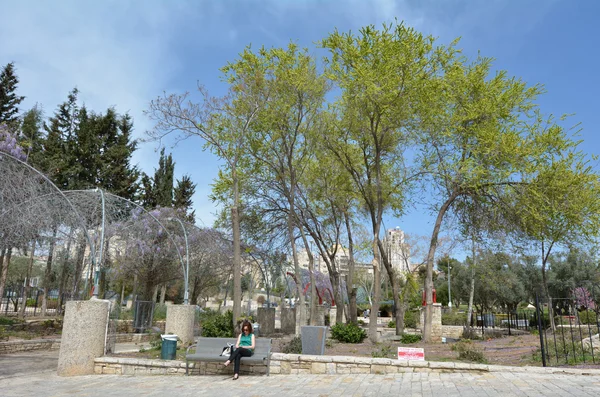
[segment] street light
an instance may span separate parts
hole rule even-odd
[[[188,290],[188,285],[189,263],[189,250],[187,234],[185,227],[183,223],[179,218],[173,217],[172,218],[168,218],[168,220],[176,220],[180,225],[183,231],[185,243],[186,251],[186,266],[184,270],[184,304],[187,305],[189,304],[188,299],[189,295]]]
[[[448,303],[448,307],[450,308],[452,307],[451,296],[451,266],[448,264]]]

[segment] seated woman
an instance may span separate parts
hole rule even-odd
[[[252,324],[246,320],[242,323],[242,331],[237,340],[235,347],[232,351],[228,360],[223,364],[226,368],[233,360],[234,364],[234,375],[233,380],[237,380],[239,376],[240,362],[242,357],[249,357],[253,355],[255,346],[255,336],[253,333]]]

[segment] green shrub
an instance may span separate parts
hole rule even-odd
[[[467,326],[463,327],[463,330],[461,338],[465,340],[477,340],[481,339],[480,335],[477,333],[476,328],[470,327],[465,327]]]
[[[408,328],[417,328],[418,318],[418,312],[407,310],[404,315],[404,319],[405,327]]]
[[[390,320],[387,325],[388,328],[396,328],[396,322],[394,320]]]
[[[469,340],[462,340],[452,345],[451,349],[459,353],[459,358],[465,360],[478,363],[486,363],[487,361],[482,351]]]
[[[550,321],[549,316],[547,312],[544,312],[541,317],[542,327],[546,328],[550,326]],[[530,325],[528,326],[537,328],[538,324],[537,313],[535,312],[530,315],[529,324]]]
[[[166,319],[167,311],[167,305],[163,304],[156,304],[154,308],[153,315],[153,320],[156,321],[161,321]]]
[[[35,307],[36,305],[36,299],[34,298],[28,298],[26,302],[26,307]],[[40,303],[41,305],[41,302]]]
[[[401,343],[404,344],[410,344],[419,342],[422,338],[422,336],[418,334],[407,334],[405,333],[401,335]]]
[[[4,317],[0,316],[0,325],[12,325],[16,323],[17,322],[15,319],[7,317]]]
[[[379,349],[375,350],[371,353],[372,357],[377,358],[395,358],[395,353],[389,345],[381,345]]]
[[[367,337],[367,333],[360,327],[352,323],[348,324],[344,324],[338,323],[331,327],[331,333],[333,338],[341,342],[350,343],[360,343]]]
[[[467,313],[461,313],[457,311],[451,311],[442,314],[442,325],[447,325],[462,326],[466,325],[467,321]]]
[[[118,316],[118,319],[123,320],[133,320],[133,310],[129,309],[125,309],[121,310]]]
[[[201,334],[205,337],[233,337],[234,333],[232,321],[233,321],[233,316],[232,311],[228,310],[226,313],[222,314],[220,312],[211,310],[206,310],[200,314],[200,323],[202,330]]]
[[[297,336],[290,340],[290,342],[283,346],[282,351],[285,354],[302,354],[302,347],[301,338]]]
[[[580,324],[588,324],[595,325],[598,320],[600,320],[600,318],[597,317],[596,312],[590,310],[586,310],[579,313],[579,320]]]
[[[358,319],[357,322],[359,325],[365,325],[365,323],[362,319]]]

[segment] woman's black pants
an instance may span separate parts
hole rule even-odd
[[[229,360],[230,362],[234,362],[234,374],[239,374],[240,364],[241,358],[244,357],[249,357],[253,355],[253,353],[250,349],[242,348],[236,348],[238,349],[234,349],[230,355]]]

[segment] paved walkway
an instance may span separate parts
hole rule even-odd
[[[179,397],[203,395],[208,396],[276,396],[280,397],[309,396],[423,396],[442,397],[465,396],[600,396],[600,376],[522,373],[411,373],[391,375],[298,375],[244,376],[233,382],[229,376],[137,376],[95,375],[75,377],[58,377],[55,372],[58,352],[32,352],[0,356],[0,393],[3,397],[22,396],[159,396],[163,397],[175,395]]]

